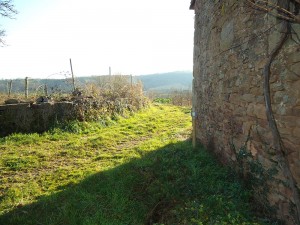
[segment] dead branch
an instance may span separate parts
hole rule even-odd
[[[6,17],[11,19],[15,18],[12,16],[18,13],[17,12],[15,9],[15,6],[13,5],[11,0],[7,0],[3,1],[0,1],[0,15],[4,17]]]
[[[300,20],[299,16],[296,15],[288,10],[285,9],[279,6],[267,1],[261,0],[245,0],[251,5],[258,10],[264,11],[265,12],[275,17],[295,23],[299,23],[300,25]],[[277,9],[277,13],[273,11]]]
[[[300,0],[293,0],[296,2],[300,4]]]
[[[231,47],[220,52],[214,56],[212,57],[214,58],[220,55],[222,55],[222,54],[231,50],[239,47],[246,43],[248,43],[248,42],[257,38],[259,38],[263,35],[268,33],[270,31],[275,27],[281,23],[282,22],[277,22],[279,23],[276,23],[272,25],[265,30],[261,32],[258,34],[254,34],[254,35],[252,34],[245,36],[239,39],[243,39],[244,41],[242,41],[242,42]],[[249,39],[247,40],[244,39],[248,39],[247,38],[249,37]]]
[[[2,1],[2,0],[0,2],[0,16],[5,17],[12,19],[14,19],[14,17],[13,16],[18,13],[15,9],[15,7],[12,3],[12,0],[6,0]],[[1,38],[5,36],[5,30],[0,29],[0,46],[4,46],[5,44],[4,40]]]

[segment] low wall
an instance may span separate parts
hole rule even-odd
[[[33,104],[25,103],[4,105],[0,105],[0,137],[11,133],[18,132],[42,132],[47,130],[57,121],[59,122],[74,119],[74,114],[72,113],[75,105],[71,102],[59,102],[55,103],[49,103]]]

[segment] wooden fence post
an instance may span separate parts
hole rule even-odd
[[[28,77],[25,77],[25,97],[27,100],[28,96]]]
[[[76,88],[75,87],[75,80],[73,72],[72,64],[71,57],[70,60],[70,65],[72,77],[73,89],[74,92]]]
[[[44,87],[45,96],[47,97],[48,95],[48,91],[47,84],[45,84]]]
[[[7,83],[8,87],[8,97],[10,97],[12,88],[12,80],[11,80]]]

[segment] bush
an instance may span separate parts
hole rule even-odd
[[[129,76],[114,75],[116,76],[104,76],[99,83],[91,83],[86,85],[83,89],[83,96],[89,96],[84,98],[78,98],[78,100],[75,100],[76,106],[75,110],[76,118],[81,121],[102,121],[108,117],[117,119],[118,115],[125,116],[129,113],[139,110],[147,106],[149,103],[148,99],[143,95],[142,87],[142,83],[132,83]]]

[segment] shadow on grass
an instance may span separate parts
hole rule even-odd
[[[203,224],[237,224],[245,223],[250,225],[255,219],[249,209],[249,193],[243,187],[234,174],[217,163],[214,158],[201,147],[193,150],[190,141],[185,141],[169,145],[155,151],[141,155],[141,158],[133,159],[126,163],[109,170],[92,175],[78,184],[71,184],[65,187],[59,192],[50,196],[40,197],[35,203],[17,208],[1,216],[0,225],[41,225],[71,225],[113,224],[117,225],[160,224]]]

